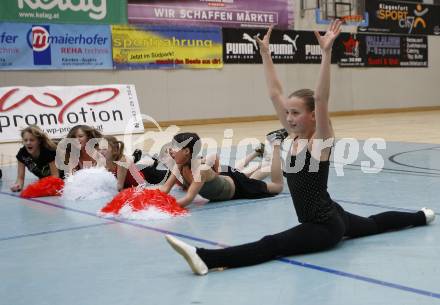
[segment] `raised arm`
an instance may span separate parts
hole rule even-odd
[[[316,127],[315,138],[325,140],[334,136],[330,121],[328,106],[330,91],[330,73],[332,50],[333,44],[338,35],[340,34],[341,30],[342,21],[338,20],[334,20],[329,26],[325,34],[322,36],[315,30],[315,35],[321,48],[322,54],[322,59],[317,83],[315,91],[315,111]]]
[[[283,89],[280,81],[276,73],[275,67],[272,60],[271,53],[269,47],[270,38],[272,31],[272,25],[262,40],[258,37],[255,37],[258,43],[260,49],[260,53],[262,57],[265,77],[269,95],[275,109],[278,117],[283,127],[289,130],[289,126],[287,122],[286,117],[285,98],[283,94]]]

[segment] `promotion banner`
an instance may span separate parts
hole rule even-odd
[[[279,64],[299,63],[300,64],[317,64],[321,62],[321,50],[318,42],[313,32],[309,31],[289,31],[273,30],[271,37],[270,49],[271,51],[273,62]],[[260,64],[262,61],[256,37],[263,38],[268,29],[239,29],[223,28],[223,59],[225,64]],[[332,55],[332,63],[337,63],[337,58]]]
[[[351,34],[343,33],[337,42],[339,45],[335,48],[339,48],[338,52],[339,56],[339,66],[344,67],[428,67],[428,41],[427,36],[391,35],[361,34]]]
[[[110,26],[101,25],[92,26],[80,25],[42,24],[37,25],[18,23],[0,23],[0,70],[54,70],[67,69],[71,70],[86,69],[112,69],[111,40]]]
[[[57,0],[2,0],[0,3],[0,21],[9,21],[29,23],[79,23],[102,24],[127,24],[127,0],[69,0],[65,1]]]
[[[6,87],[0,88],[0,142],[21,141],[20,130],[29,125],[37,125],[42,129],[52,138],[64,137],[73,126],[80,124],[93,126],[105,134],[116,134],[139,133],[144,131],[137,97],[134,85],[103,85],[101,86],[44,87]]]
[[[286,0],[267,0],[263,1],[247,0],[190,0],[184,1],[162,0],[128,0],[128,17],[129,23],[144,23],[184,25],[190,26],[193,25],[197,26],[213,25],[225,27],[262,27],[266,28],[270,25],[276,25],[280,28],[288,29],[293,27],[294,19],[294,11],[293,7],[294,1]]]
[[[406,34],[433,35],[440,35],[440,6],[423,4],[424,3],[412,3],[393,1],[365,1],[366,11],[369,15],[369,25],[365,28],[360,26],[359,31]]]
[[[222,43],[221,30],[218,28],[196,28],[174,27],[137,25],[135,26],[112,26],[113,52],[113,64],[116,69],[145,69],[149,68],[162,69],[194,68],[205,69],[214,68],[218,69],[223,67],[222,56]]]

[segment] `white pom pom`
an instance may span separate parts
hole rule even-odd
[[[96,199],[115,196],[118,192],[117,185],[117,179],[113,174],[102,167],[91,167],[93,168],[82,169],[69,176],[65,180],[65,185],[62,194],[62,199],[71,201],[78,200],[94,200]]]

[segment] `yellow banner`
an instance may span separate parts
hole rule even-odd
[[[218,69],[223,67],[222,52],[222,42],[221,29],[217,28],[198,29],[190,28],[157,26],[135,25],[137,26],[112,25],[112,32],[113,64],[116,69],[145,69],[149,68],[170,69],[187,68],[210,69]]]

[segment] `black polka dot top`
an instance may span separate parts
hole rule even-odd
[[[284,175],[287,179],[288,186],[291,194],[299,222],[311,222],[320,223],[324,222],[331,216],[334,206],[334,204],[327,190],[327,185],[330,161],[319,161],[312,157],[308,149],[305,149],[296,156],[291,156],[290,168],[285,169]]]

